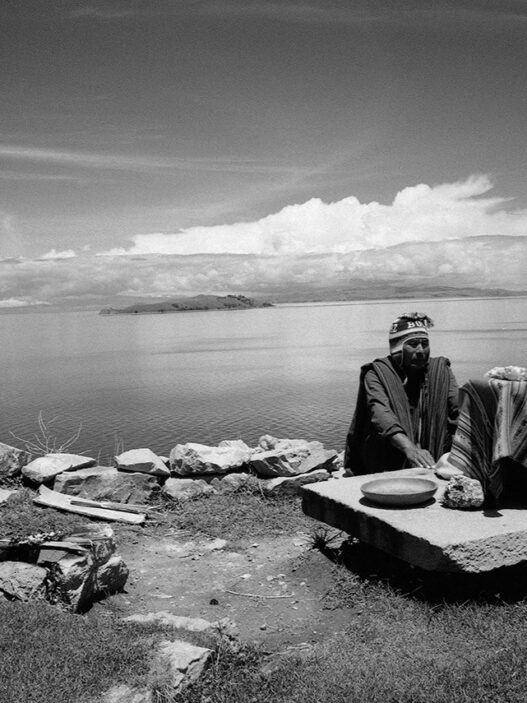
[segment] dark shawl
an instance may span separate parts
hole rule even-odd
[[[387,441],[379,436],[371,423],[367,403],[367,395],[364,384],[364,377],[368,371],[373,370],[379,378],[387,396],[392,410],[407,436],[413,439],[413,434],[409,403],[401,377],[393,365],[389,357],[384,357],[362,367],[356,406],[346,442],[344,466],[357,475],[379,471],[403,468],[405,463],[405,456]],[[449,360],[444,357],[430,358],[421,391],[420,407],[421,419],[421,427],[420,446],[429,451],[436,460],[451,447],[451,435],[449,431],[448,398],[450,381]],[[365,461],[365,447],[367,443],[377,449],[378,461],[384,462],[384,465],[368,466]]]

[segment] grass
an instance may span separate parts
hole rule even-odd
[[[171,527],[214,538],[222,538],[235,542],[259,536],[277,536],[281,534],[290,534],[311,528],[313,521],[302,513],[298,498],[286,496],[278,497],[264,497],[258,492],[242,489],[232,494],[212,495],[185,501],[168,501],[161,499],[163,513],[160,522],[164,527]]]
[[[283,656],[281,665],[268,677],[262,670],[262,656],[253,650],[245,660],[225,657],[216,670],[211,670],[189,692],[175,700],[188,703],[207,701],[211,703],[313,703],[363,701],[370,703],[448,703],[506,701],[510,703],[524,701],[527,682],[527,605],[526,601],[493,603],[483,602],[444,602],[433,605],[419,595],[408,595],[382,579],[365,579],[341,566],[335,570],[335,592],[331,594],[329,607],[343,607],[341,632],[313,646],[308,656]]]
[[[254,646],[243,646],[239,654],[220,649],[205,675],[184,693],[175,697],[159,693],[157,703],[346,703],[413,703],[524,702],[527,688],[527,603],[525,599],[526,569],[521,567],[464,579],[421,572],[350,540],[341,544],[326,530],[301,514],[297,498],[268,498],[243,490],[234,495],[220,495],[164,505],[160,522],[142,529],[174,528],[235,541],[265,535],[291,534],[300,530],[312,532],[312,544],[327,556],[334,583],[324,599],[324,607],[341,612],[341,631],[311,646],[302,656],[282,656],[271,674],[265,671],[266,654]],[[119,682],[144,685],[149,652],[159,631],[128,626],[109,618],[82,617],[61,613],[46,605],[0,604],[0,699],[4,703],[31,703],[50,699],[56,703],[79,703]],[[0,508],[0,529],[15,534],[67,529],[72,518],[55,511],[35,508],[25,497]],[[139,528],[120,526],[124,535]]]
[[[56,703],[79,703],[109,688],[115,683],[140,683],[147,674],[149,653],[152,646],[152,637],[139,637],[130,627],[107,619],[89,620],[81,616],[64,613],[48,605],[36,604],[4,603],[0,601],[0,700],[4,703],[40,703],[47,700]]]
[[[28,489],[19,489],[17,493],[10,496],[6,502],[0,506],[0,538],[8,538],[13,540],[22,541],[28,537],[37,534],[44,534],[55,533],[55,539],[87,523],[87,519],[81,516],[65,513],[52,509],[36,506],[32,500],[34,494]]]

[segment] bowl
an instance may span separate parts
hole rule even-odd
[[[438,487],[435,481],[426,478],[404,477],[397,478],[384,478],[376,479],[366,482],[361,486],[361,490],[364,496],[369,500],[376,503],[385,505],[404,506],[417,504],[425,502],[431,498],[436,492]]]

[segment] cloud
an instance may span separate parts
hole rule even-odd
[[[40,257],[42,259],[66,259],[71,258],[76,256],[76,252],[70,249],[57,252],[55,249],[51,249],[51,250]]]
[[[126,252],[95,254],[88,249],[50,251],[38,259],[0,259],[0,300],[36,301],[67,305],[123,305],[135,300],[211,293],[215,294],[242,293],[270,298],[300,297],[313,298],[324,288],[326,297],[360,289],[380,291],[409,286],[418,291],[430,286],[501,288],[517,291],[526,290],[527,250],[527,212],[502,209],[508,199],[489,196],[491,181],[481,175],[461,182],[432,187],[422,184],[401,190],[390,205],[375,203],[362,204],[353,196],[329,205],[317,199],[289,207],[252,223],[192,228],[177,234],[138,235]]]
[[[8,299],[0,299],[0,308],[15,308],[31,306],[38,305],[49,305],[49,303],[42,301],[27,299],[10,298]]]
[[[527,233],[527,211],[506,211],[501,207],[508,202],[506,198],[484,196],[493,188],[490,179],[483,174],[460,182],[435,186],[421,184],[401,190],[389,206],[374,202],[364,204],[352,196],[333,203],[325,203],[316,197],[302,204],[286,206],[280,211],[256,221],[203,227],[199,226],[184,229],[176,233],[156,233],[135,235],[129,248],[114,249],[103,253],[110,255],[144,255],[153,254],[182,255],[201,254],[290,255],[336,253],[345,254],[351,252],[390,246],[413,241],[427,242],[482,235],[523,235]]]
[[[298,173],[299,169],[265,161],[231,156],[207,158],[178,156],[164,157],[151,157],[136,155],[113,154],[68,150],[58,150],[38,147],[0,144],[0,156],[16,162],[41,163],[57,166],[93,169],[139,172],[147,172],[159,170],[171,170],[244,173]]]

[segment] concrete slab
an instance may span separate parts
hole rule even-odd
[[[400,471],[339,479],[302,487],[302,507],[305,514],[346,532],[362,541],[418,567],[434,571],[476,573],[517,564],[527,559],[527,507],[514,508],[510,507],[491,511],[460,511],[442,507],[440,500],[446,481],[436,478],[432,472],[421,469],[407,469]],[[404,508],[384,507],[375,505],[364,498],[359,488],[362,484],[375,478],[424,475],[437,483],[438,491],[428,503]]]

